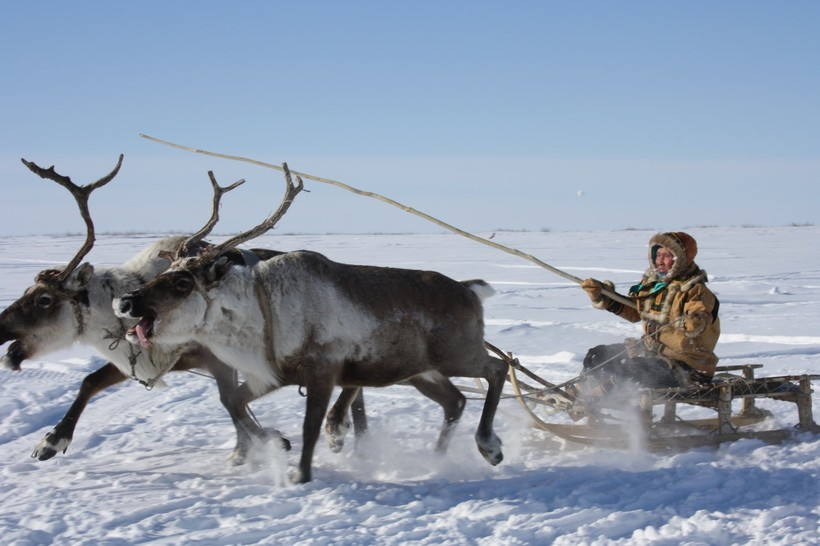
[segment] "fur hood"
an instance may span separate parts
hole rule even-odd
[[[665,232],[654,235],[649,241],[649,268],[646,273],[646,278],[650,280],[660,280],[669,281],[688,278],[692,274],[699,270],[694,261],[697,251],[697,243],[691,236],[683,232]],[[667,274],[661,280],[658,276],[655,267],[655,258],[659,247],[664,247],[672,253],[675,259],[675,263]]]

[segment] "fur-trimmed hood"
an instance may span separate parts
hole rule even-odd
[[[659,247],[664,247],[672,253],[676,262],[662,280],[667,281],[686,278],[699,270],[694,261],[697,251],[697,243],[691,236],[683,232],[665,232],[654,235],[649,241],[649,262],[650,266],[646,273],[647,279],[656,280],[661,280],[658,276],[655,267],[655,258]]]

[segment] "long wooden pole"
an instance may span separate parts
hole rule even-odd
[[[369,197],[389,204],[467,238],[529,261],[553,273],[578,284],[582,283],[583,279],[572,275],[550,265],[531,255],[470,233],[453,226],[427,214],[402,204],[384,196],[371,192],[361,190],[338,181],[292,170],[292,174],[314,181],[339,187],[358,195]],[[222,154],[185,146],[163,140],[140,133],[140,137],[162,144],[187,151],[204,155],[248,163],[266,168],[283,171],[281,166],[239,156]],[[612,299],[634,308],[636,304],[631,300],[617,293],[604,288],[602,293]]]

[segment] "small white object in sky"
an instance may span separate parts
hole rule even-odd
[[[582,190],[578,190],[577,193],[578,196],[581,197],[586,193]]]

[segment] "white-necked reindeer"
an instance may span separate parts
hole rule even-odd
[[[310,481],[313,452],[334,386],[344,386],[342,397],[348,401],[360,387],[378,387],[408,381],[445,407],[445,420],[437,446],[443,451],[464,406],[464,397],[446,378],[456,376],[485,378],[489,387],[475,438],[480,452],[494,466],[503,459],[500,440],[493,431],[493,422],[506,374],[506,365],[485,350],[482,298],[493,291],[484,281],[458,282],[435,272],[336,263],[317,253],[308,251],[291,252],[264,260],[251,267],[235,268],[223,254],[272,227],[302,188],[301,180],[294,186],[285,165],[287,188],[281,207],[257,227],[209,249],[196,258],[179,258],[168,271],[115,303],[120,316],[141,319],[138,328],[154,344],[198,342],[245,375],[249,388],[259,393],[294,383],[306,388],[307,398],[298,481]],[[340,415],[335,409],[329,416],[328,431],[337,433]]]
[[[113,180],[121,167],[123,155],[111,173],[92,184],[77,187],[68,177],[57,174],[53,168],[43,169],[31,162],[23,161],[35,174],[58,183],[70,191],[75,198],[87,227],[87,237],[82,247],[63,269],[42,271],[37,277],[36,283],[0,314],[0,345],[13,341],[0,361],[4,367],[17,371],[24,360],[69,347],[76,342],[91,346],[110,362],[85,378],[75,401],[61,420],[34,449],[32,456],[44,461],[66,450],[72,440],[76,425],[89,400],[100,391],[131,378],[148,385],[160,381],[165,372],[199,368],[207,370],[216,380],[221,402],[229,413],[236,428],[237,444],[232,456],[233,463],[240,464],[252,442],[268,438],[268,432],[262,429],[248,413],[246,391],[238,389],[235,370],[220,361],[206,347],[193,343],[140,348],[120,341],[135,322],[124,320],[113,313],[112,302],[115,297],[139,287],[168,268],[171,262],[165,255],[178,251],[186,237],[170,237],[154,243],[121,266],[97,269],[81,260],[92,249],[95,240],[94,227],[88,208],[89,193]],[[275,255],[276,251],[258,250],[253,254],[237,254],[231,259],[256,261]],[[222,193],[236,187],[241,181],[227,188],[220,188],[213,175],[209,173],[215,194],[214,215]]]

